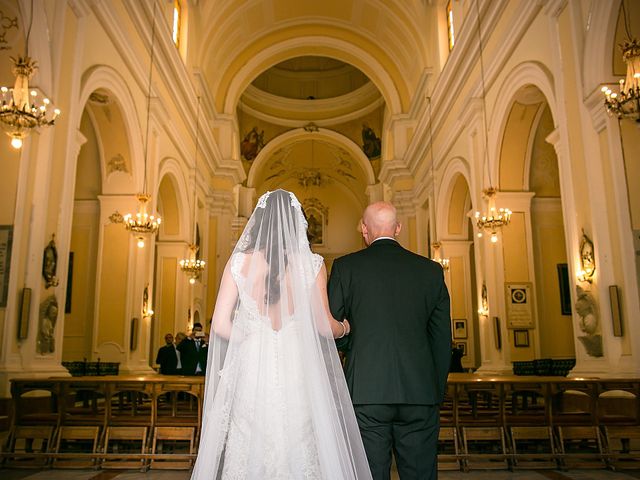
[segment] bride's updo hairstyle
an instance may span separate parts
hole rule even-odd
[[[268,273],[265,277],[265,288],[264,303],[272,305],[279,302],[280,296],[281,273],[285,272],[289,261],[289,255],[300,247],[298,243],[290,240],[298,238],[298,229],[306,227],[300,204],[292,193],[279,189],[274,191],[265,193],[259,200],[245,234],[238,249],[247,254],[261,251],[269,267]]]

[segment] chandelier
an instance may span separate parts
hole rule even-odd
[[[495,205],[495,198],[497,190],[491,187],[483,191],[484,196],[488,201],[488,213],[482,214],[476,210],[475,214],[476,222],[479,230],[477,235],[480,239],[483,235],[483,231],[490,233],[490,238],[492,243],[496,243],[499,239],[497,234],[500,228],[507,226],[510,222],[512,211],[507,208],[503,208],[497,209]]]
[[[432,260],[440,264],[444,271],[448,271],[450,267],[450,260],[447,258],[442,258],[440,252],[441,245],[438,241],[432,244],[433,256]]]
[[[512,212],[507,208],[496,209],[495,202],[495,198],[498,190],[492,186],[491,177],[491,169],[489,165],[488,150],[488,141],[486,103],[486,91],[484,73],[483,55],[482,54],[483,50],[480,23],[480,12],[478,4],[478,0],[475,3],[478,20],[477,23],[480,68],[482,85],[482,96],[483,114],[485,143],[484,150],[484,163],[486,164],[489,183],[489,187],[483,191],[483,197],[487,198],[488,202],[488,213],[475,212],[476,223],[478,230],[477,236],[481,238],[484,232],[489,233],[491,242],[495,244],[498,240],[498,231],[503,227],[508,225],[510,221]]]
[[[627,38],[621,46],[622,52],[622,57],[627,65],[627,79],[620,79],[618,94],[606,86],[602,87],[602,92],[605,95],[604,104],[610,114],[615,115],[619,118],[635,118],[636,122],[640,123],[640,45],[636,39],[632,37],[629,31],[629,20],[624,0],[622,1],[622,16]]]
[[[631,36],[628,25],[628,19],[624,0],[622,6],[623,17],[627,38],[621,46],[623,59],[627,65],[627,70],[626,79],[619,80],[619,93],[613,92],[609,87],[605,86],[601,89],[605,96],[605,106],[610,114],[615,114],[619,119],[628,118],[635,118],[636,122],[640,123],[640,45],[637,40]]]
[[[11,57],[14,64],[12,71],[16,78],[13,88],[0,87],[1,102],[0,109],[0,126],[11,139],[11,145],[16,149],[21,149],[24,140],[35,128],[53,125],[60,112],[58,108],[53,108],[49,99],[43,96],[36,90],[29,87],[29,81],[38,68],[37,62],[28,55],[29,38],[33,21],[33,0],[31,6],[29,27],[26,38],[26,55],[15,58]]]
[[[161,218],[148,213],[147,210],[147,206],[151,198],[151,196],[147,194],[137,194],[138,206],[138,212],[135,214],[127,213],[123,218],[125,228],[137,237],[138,242],[137,244],[139,248],[143,248],[145,244],[144,235],[155,234],[158,230],[161,222]]]
[[[194,210],[193,225],[193,241],[189,246],[189,257],[179,261],[180,269],[189,277],[189,283],[193,285],[199,279],[201,274],[205,267],[205,261],[198,259],[198,252],[199,248],[197,240],[197,162],[198,150],[199,128],[200,97],[198,95],[197,103],[196,122],[195,145],[195,153],[193,171],[194,191],[193,212]]]
[[[434,156],[433,152],[434,148],[433,144],[432,125],[432,106],[431,97],[428,97],[429,115],[429,139],[431,163],[431,180],[433,192],[433,211],[436,212],[438,211],[436,206],[437,198],[435,187],[434,162]],[[434,236],[436,240],[432,245],[433,253],[433,260],[441,265],[444,271],[448,271],[450,267],[448,258],[441,257],[440,249],[441,245],[438,241],[437,230],[437,220],[434,219]]]
[[[189,283],[194,284],[199,279],[201,274],[205,267],[205,261],[199,259],[197,256],[199,248],[196,244],[189,244],[189,257],[185,259],[181,259],[179,262],[180,268],[189,278]]]
[[[150,52],[150,63],[148,87],[147,100],[146,125],[146,131],[144,152],[143,192],[137,195],[138,205],[137,213],[134,214],[128,213],[122,218],[126,229],[136,236],[137,240],[137,246],[142,249],[145,245],[145,236],[154,235],[158,230],[161,223],[161,217],[148,213],[148,207],[152,196],[147,193],[147,175],[148,147],[150,120],[151,88],[151,83],[153,67],[155,36],[155,18],[156,2],[154,2],[152,21],[152,30]]]

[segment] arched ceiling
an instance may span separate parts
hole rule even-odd
[[[325,0],[321,1],[277,0],[224,0],[213,2],[201,2],[202,17],[207,19],[201,30],[201,44],[216,46],[200,50],[199,61],[219,111],[229,113],[233,111],[241,94],[252,81],[258,89],[267,80],[293,73],[300,76],[300,69],[310,65],[309,59],[323,57],[322,64],[311,62],[314,72],[322,70],[325,75],[335,70],[348,75],[360,71],[364,75],[358,80],[363,86],[367,78],[379,88],[388,105],[394,97],[397,102],[394,113],[406,112],[422,74],[429,65],[428,48],[434,37],[429,19],[432,7],[423,1],[392,2],[381,0]],[[300,98],[302,93],[296,92],[285,98]],[[265,91],[283,96],[281,90],[274,92]]]
[[[429,52],[434,50],[435,2],[420,0],[393,2],[382,0],[221,0],[214,2],[199,2],[198,44],[202,46],[196,60],[218,112],[236,117],[241,158],[248,179],[247,184],[255,188],[295,181],[301,185],[319,182],[324,187],[338,186],[363,196],[367,186],[374,184],[380,167],[381,145],[386,118],[408,113],[426,69],[430,66]],[[333,143],[319,138],[288,138],[287,133],[298,129],[316,132],[318,128],[330,130],[340,138]]]

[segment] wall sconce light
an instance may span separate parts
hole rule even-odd
[[[580,252],[580,267],[576,274],[579,282],[585,282],[592,283],[596,268],[594,250],[594,245],[590,238],[586,234],[583,228],[582,233],[582,237],[579,250]]]

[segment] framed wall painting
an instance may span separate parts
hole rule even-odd
[[[11,255],[13,231],[13,225],[0,225],[0,308],[7,306],[7,302],[9,279]]]
[[[22,340],[28,338],[28,331],[30,310],[31,296],[32,291],[31,288],[26,288],[26,287],[22,290],[20,302],[20,306],[18,318],[18,322],[17,335],[18,339]]]
[[[499,317],[495,316],[493,319],[494,341],[495,347],[497,350],[501,350],[501,336],[500,321]]]
[[[452,319],[453,329],[453,337],[456,339],[465,339],[468,337],[467,328],[467,319]]]
[[[571,315],[571,299],[568,264],[563,263],[561,264],[557,264],[558,284],[559,289],[561,312],[562,315]]]
[[[467,354],[467,342],[456,342],[455,345],[456,348],[462,352],[462,356],[466,356]]]
[[[620,294],[619,289],[617,285],[609,285],[609,291],[610,301],[614,336],[619,337],[623,337],[622,317],[620,303]]]
[[[73,279],[74,252],[70,251],[69,254],[68,270],[67,277],[67,286],[65,298],[65,314],[70,314],[72,310],[72,301]]]
[[[131,320],[130,329],[130,350],[132,351],[136,350],[138,342],[138,332],[139,318],[134,316]]]
[[[517,347],[529,347],[529,331],[527,330],[514,330],[514,346]]]

